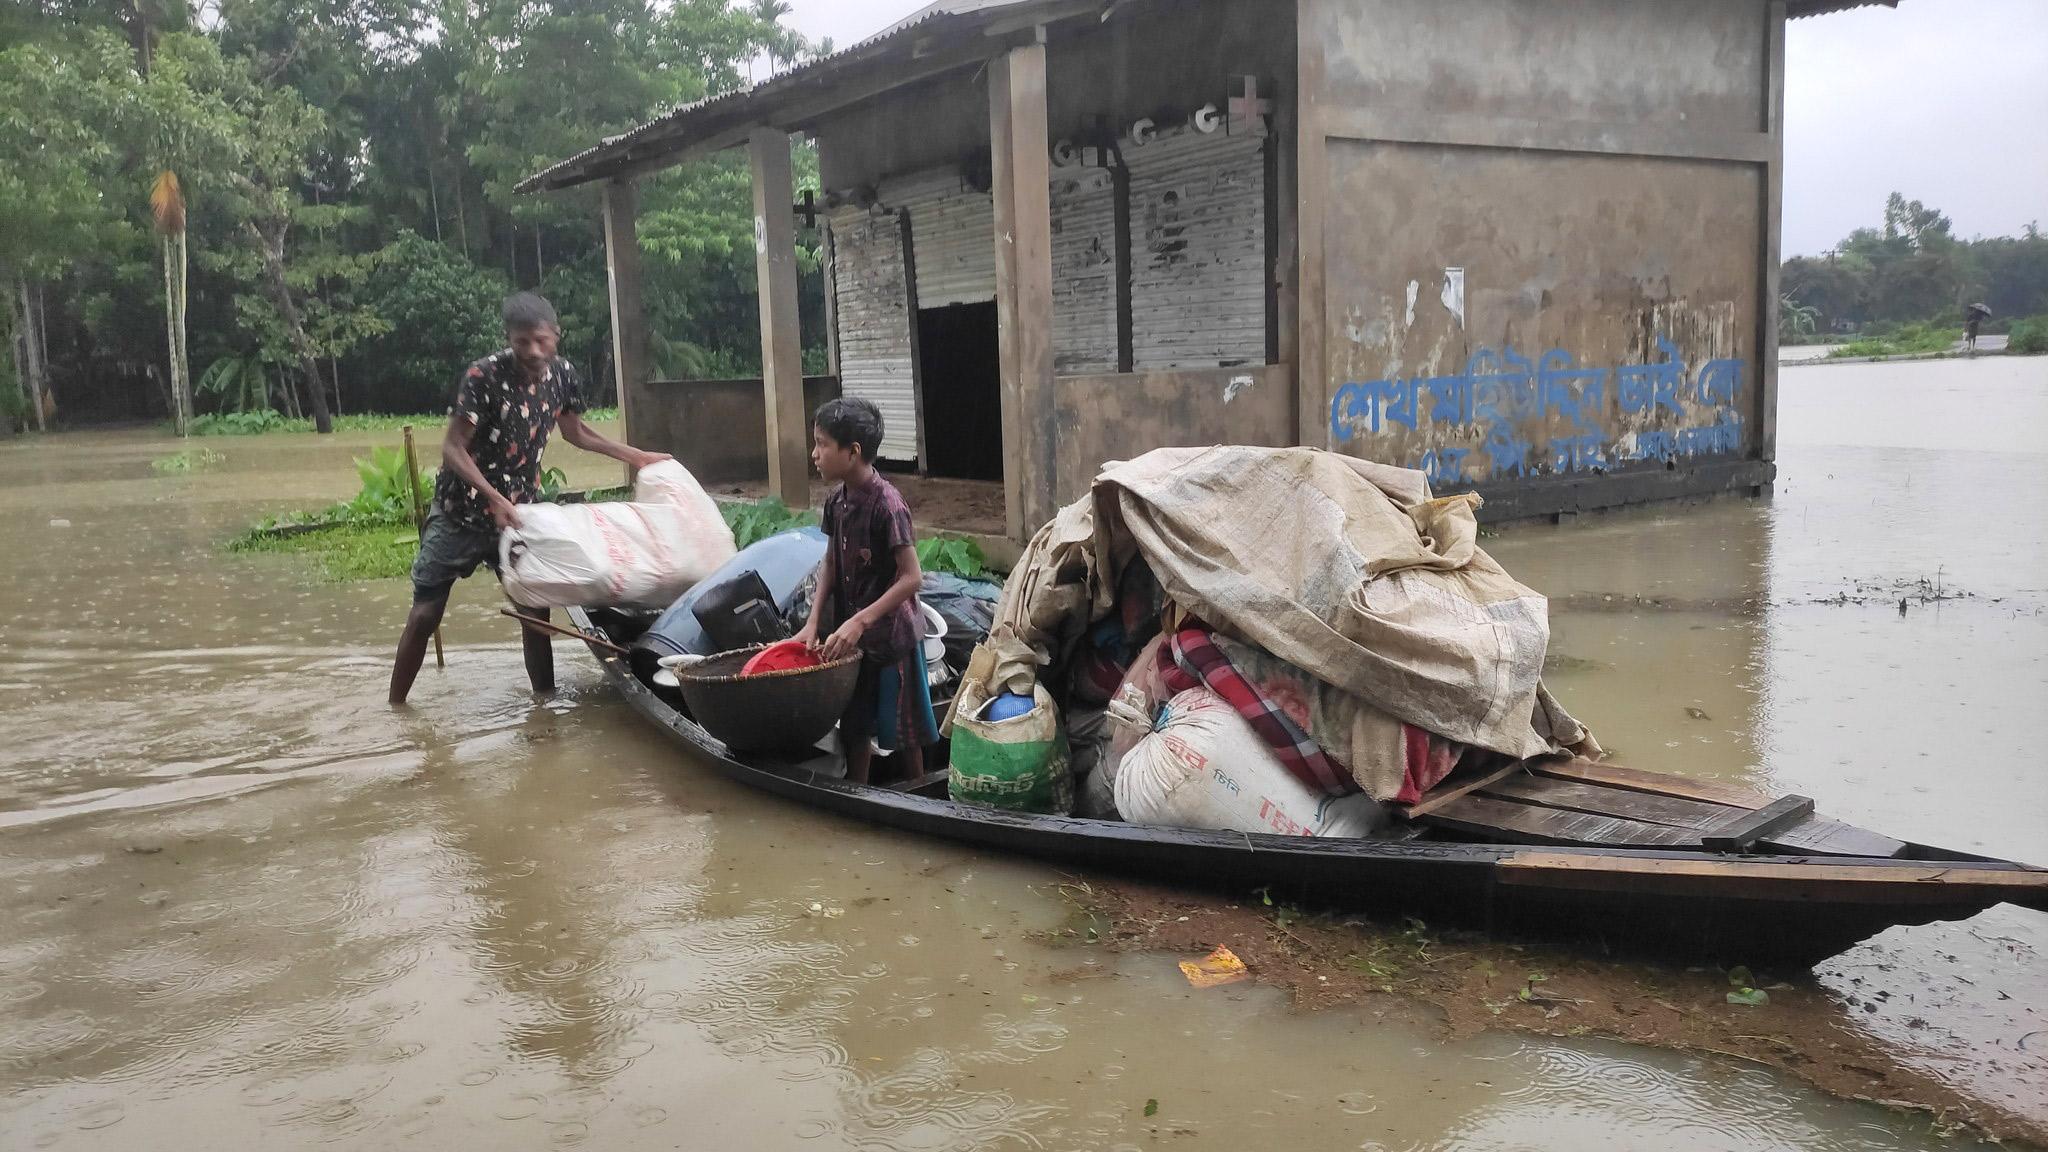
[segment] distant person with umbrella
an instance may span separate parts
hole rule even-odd
[[[1971,304],[1966,310],[1965,329],[1965,349],[1970,353],[1974,353],[1980,326],[1983,320],[1991,316],[1992,312],[1988,306],[1980,302]]]

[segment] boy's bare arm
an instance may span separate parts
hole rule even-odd
[[[816,646],[818,642],[818,633],[824,600],[832,586],[835,578],[833,552],[829,544],[814,583],[814,590],[807,620],[796,638],[803,641],[807,646]]]

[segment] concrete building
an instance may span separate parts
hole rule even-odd
[[[1784,21],[1878,0],[945,0],[879,36],[751,87],[676,109],[530,178],[525,191],[603,183],[616,353],[629,439],[720,474],[756,469],[793,505],[806,501],[807,414],[833,391],[874,399],[889,422],[883,457],[920,472],[1001,483],[1007,536],[1021,540],[1090,482],[1101,462],[1172,444],[1307,444],[1428,471],[1440,491],[1479,489],[1495,517],[1539,516],[1655,499],[1764,490],[1773,478]],[[636,177],[736,146],[751,151],[762,315],[763,381],[650,382],[633,221]],[[823,226],[831,376],[801,377],[793,244],[799,218]],[[799,205],[791,181],[791,133],[816,141],[822,190]]]

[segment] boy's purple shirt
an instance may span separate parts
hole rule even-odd
[[[897,578],[896,549],[915,544],[911,515],[898,490],[878,473],[870,472],[865,484],[841,483],[825,501],[821,522],[834,557],[834,586],[830,591],[835,626],[878,601]],[[893,663],[911,654],[920,640],[915,596],[866,629],[859,645],[865,657],[880,663]]]

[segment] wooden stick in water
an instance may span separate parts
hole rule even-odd
[[[408,490],[416,531],[422,539],[427,517],[419,492],[419,475],[412,426],[407,424],[403,428],[405,463],[407,472]],[[437,624],[433,637],[437,668],[446,667],[441,629]]]
[[[522,625],[545,632],[593,644],[621,656],[630,656],[629,650],[601,637],[558,625],[519,613],[509,608],[500,608],[500,614],[518,620]]]

